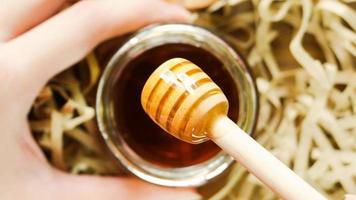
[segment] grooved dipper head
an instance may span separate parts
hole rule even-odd
[[[145,111],[159,126],[172,135],[180,139],[190,143],[200,143],[208,139],[207,134],[209,122],[217,116],[222,115],[226,116],[228,111],[228,103],[227,99],[220,88],[197,66],[188,60],[180,58],[174,58],[165,62],[154,71],[147,81],[142,91],[141,98],[142,105]]]

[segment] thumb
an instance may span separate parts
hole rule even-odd
[[[140,199],[151,200],[161,199],[170,200],[197,200],[202,198],[191,188],[167,188],[147,183],[135,178],[127,177],[116,177],[118,178],[110,177],[88,176],[74,176],[62,173],[61,174],[58,182],[58,188],[61,188],[58,195],[59,199],[87,199],[85,200],[96,199],[115,200],[119,199],[142,200]]]

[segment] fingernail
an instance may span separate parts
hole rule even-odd
[[[200,194],[199,194],[194,190],[193,192],[190,192],[189,198],[186,199],[193,200],[202,200],[202,198]]]
[[[180,14],[183,19],[187,22],[191,22],[192,21],[191,19],[193,18],[193,14],[191,13],[187,10],[181,7],[180,8]]]
[[[191,13],[188,19],[188,23],[193,23],[198,19],[199,15],[197,13],[193,13],[192,15]]]
[[[193,195],[195,196],[190,196],[192,197],[186,199],[190,200],[202,200],[202,197],[198,195]]]

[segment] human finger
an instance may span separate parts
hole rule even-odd
[[[0,52],[0,61],[11,64],[11,69],[17,76],[17,81],[16,85],[18,89],[11,94],[16,98],[20,95],[26,102],[25,106],[27,110],[39,91],[48,80],[53,76],[81,59],[95,46],[102,41],[114,36],[126,33],[148,24],[156,22],[166,22],[170,21],[179,22],[184,22],[188,20],[188,13],[183,8],[157,0],[145,1],[137,0],[127,1],[109,0],[97,1],[80,1],[72,7],[55,16],[26,33],[5,44]]]
[[[66,0],[25,0],[27,1],[19,0],[0,0],[0,42],[4,42],[9,40],[28,30],[41,22],[46,19],[58,10],[65,1]]]

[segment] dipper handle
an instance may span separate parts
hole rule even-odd
[[[210,126],[210,138],[227,153],[233,157],[238,162],[246,168],[249,172],[253,174],[277,194],[284,199],[289,200],[327,200],[322,195],[274,156],[259,144],[235,124],[235,123],[225,116],[223,116],[215,119]]]

